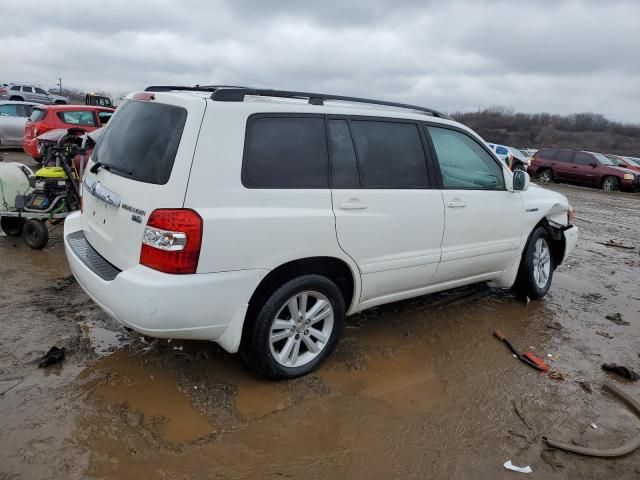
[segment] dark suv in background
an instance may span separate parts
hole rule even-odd
[[[551,148],[544,148],[535,153],[528,169],[530,175],[539,178],[542,182],[547,183],[554,181],[563,181],[601,188],[607,191],[616,191],[620,190],[631,191],[640,189],[640,173],[617,166],[608,158],[602,154],[593,152]]]

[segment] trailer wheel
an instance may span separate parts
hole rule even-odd
[[[43,249],[48,244],[49,234],[47,226],[44,221],[34,219],[30,219],[25,222],[23,232],[24,240],[30,248],[37,250]]]
[[[25,222],[24,218],[14,217],[9,217],[5,216],[0,218],[0,226],[2,230],[7,236],[11,236],[16,237],[22,235],[23,227]]]

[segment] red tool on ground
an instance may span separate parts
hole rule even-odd
[[[549,369],[548,365],[541,359],[533,354],[532,352],[527,352],[523,354],[516,349],[511,343],[502,333],[498,331],[494,331],[493,335],[500,340],[505,343],[517,358],[526,364],[540,371],[547,372]]]

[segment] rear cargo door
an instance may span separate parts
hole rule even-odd
[[[83,181],[83,207],[82,222],[85,235],[92,247],[108,261],[122,271],[139,263],[143,232],[149,216],[155,208],[181,208],[183,204],[195,146],[206,106],[205,98],[194,96],[156,93],[148,96],[148,100],[131,99],[124,102],[110,121],[93,153]]]

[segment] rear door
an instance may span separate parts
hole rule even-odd
[[[139,264],[143,231],[151,212],[158,208],[182,208],[196,141],[206,106],[204,98],[156,93],[153,100],[128,100],[122,104],[105,130],[94,151],[84,179],[83,194],[83,230],[88,241],[108,262],[123,270]],[[91,168],[97,161],[103,166]]]
[[[423,135],[417,122],[363,117],[327,117],[329,148],[332,171],[332,193],[338,241],[340,246],[359,266],[362,276],[362,301],[397,294],[427,286],[431,283],[438,266],[444,221],[444,211],[441,192],[433,188],[430,178]]]
[[[429,125],[425,128],[429,135],[439,166],[445,210],[445,226],[442,244],[442,258],[433,282],[438,284],[456,281],[472,281],[476,278],[489,275],[495,276],[510,267],[517,256],[524,228],[524,207],[519,193],[506,190],[504,174],[510,175],[495,157],[491,155],[480,141],[465,131],[441,126]]]
[[[551,164],[554,171],[555,178],[559,180],[572,181],[579,181],[579,179],[574,172],[572,160],[574,155],[574,152],[570,150],[558,150]]]

